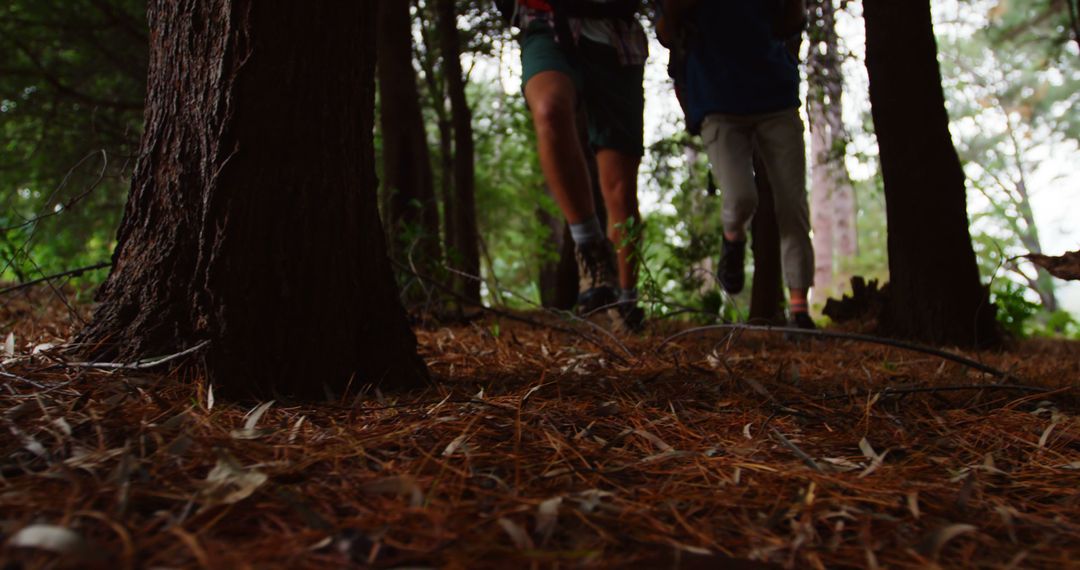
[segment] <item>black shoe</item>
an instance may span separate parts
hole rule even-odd
[[[736,242],[728,241],[725,236],[723,240],[722,254],[720,265],[719,280],[725,291],[733,295],[740,293],[745,285],[745,256],[746,240]]]
[[[817,328],[816,324],[807,312],[796,312],[791,315],[789,326],[791,328],[796,328],[804,330],[816,330]]]
[[[587,314],[606,306],[613,305],[618,299],[618,285],[614,249],[610,241],[605,239],[575,246],[575,255],[579,276],[579,292],[577,307],[578,313]]]
[[[609,310],[608,314],[612,321],[613,328],[618,332],[627,333],[633,333],[641,331],[644,327],[645,313],[643,309],[633,302],[622,302]]]

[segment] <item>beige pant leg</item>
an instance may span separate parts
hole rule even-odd
[[[741,117],[718,115],[710,115],[704,121],[702,127],[702,137],[710,162],[712,170],[722,193],[722,220],[725,233],[739,233],[744,232],[758,206],[758,195],[753,173],[753,124]]]
[[[754,142],[764,162],[772,187],[781,242],[782,262],[785,279],[789,288],[807,289],[813,285],[814,271],[814,255],[810,232],[811,228],[806,183],[806,160],[803,123],[797,108],[755,117]]]

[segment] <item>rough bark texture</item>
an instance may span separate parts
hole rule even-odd
[[[378,52],[378,67],[383,163],[383,190],[389,195],[386,221],[391,255],[402,262],[417,266],[425,275],[436,274],[432,269],[441,263],[438,204],[435,198],[430,152],[428,147],[415,71],[413,67],[412,30],[409,1],[383,1],[379,3]]]
[[[773,195],[764,164],[755,152],[754,159],[755,179],[757,184],[759,199],[758,207],[751,223],[752,249],[754,268],[749,317],[750,323],[776,325],[785,323],[783,281],[780,240]]]
[[[965,177],[949,132],[949,121],[945,107],[929,0],[865,0],[864,9],[867,38],[867,62],[873,118],[879,143],[887,206],[890,298],[881,323],[887,333],[932,343],[968,346],[993,344],[1001,340],[986,289],[981,284],[970,237],[966,203]]]
[[[453,267],[468,276],[458,276],[458,290],[470,301],[480,303],[480,282],[475,277],[480,277],[480,253],[475,201],[475,154],[472,124],[472,114],[466,97],[464,76],[460,61],[460,41],[458,36],[455,0],[436,0],[436,19],[446,85],[446,92],[450,101],[454,145],[453,154],[453,181],[454,197],[453,250],[449,256]]]
[[[207,368],[217,390],[237,395],[325,398],[326,389],[340,394],[347,385],[379,384],[386,388],[419,386],[428,378],[392,283],[376,201],[372,146],[375,2],[325,3],[274,3],[251,0],[155,0],[148,7],[151,34],[149,78],[144,135],[110,276],[100,291],[94,320],[78,339],[92,357],[125,359],[169,353],[208,339]]]

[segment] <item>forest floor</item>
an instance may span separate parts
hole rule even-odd
[[[261,568],[341,567],[552,568],[913,568],[917,567],[1080,568],[1080,344],[1045,340],[1023,341],[1003,351],[964,354],[1015,376],[1009,383],[950,361],[897,348],[844,340],[787,341],[772,333],[701,331],[663,342],[689,323],[652,323],[645,335],[615,341],[584,325],[572,325],[587,336],[490,317],[465,325],[416,331],[437,385],[422,393],[354,396],[319,405],[214,401],[210,387],[190,369],[106,370],[75,366],[41,343],[61,344],[72,332],[68,309],[43,289],[6,298],[0,319],[14,340],[0,373],[0,452],[0,557],[7,568],[59,566]],[[527,318],[569,326],[550,316],[531,314]]]

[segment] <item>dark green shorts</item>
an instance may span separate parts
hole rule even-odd
[[[643,140],[644,122],[644,90],[643,86],[644,66],[620,64],[615,48],[582,38],[575,52],[570,54],[560,46],[550,28],[536,25],[522,34],[522,86],[537,74],[545,71],[558,71],[570,77],[578,91],[579,100],[585,105],[590,145],[595,149],[603,148],[616,150],[632,156],[642,156],[644,152]]]

